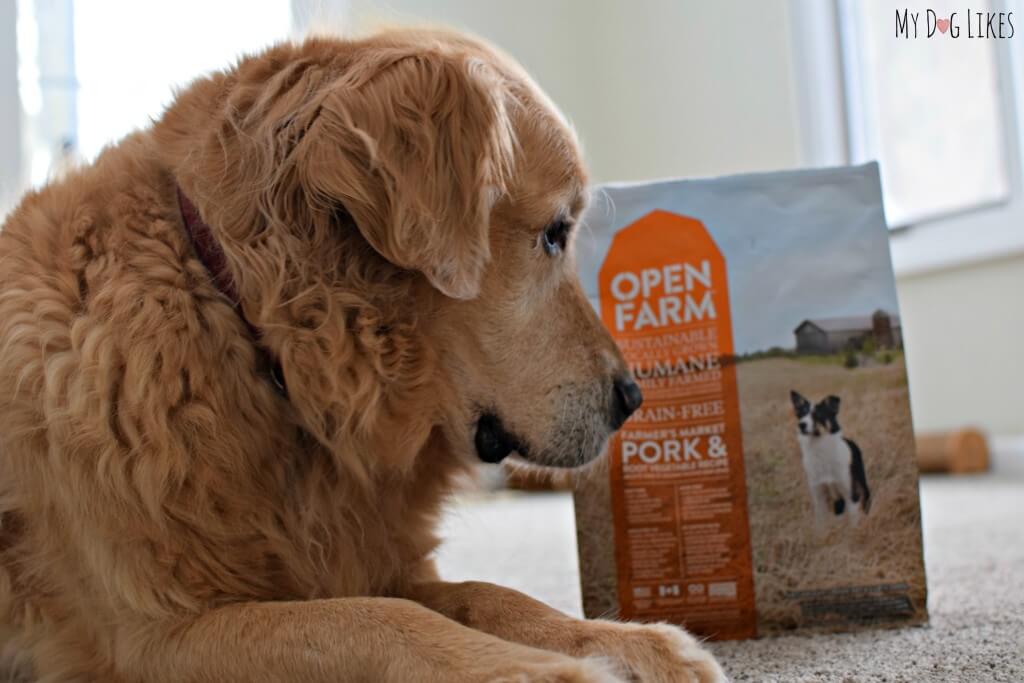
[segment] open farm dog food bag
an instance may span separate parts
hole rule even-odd
[[[609,185],[599,188],[585,217],[577,257],[584,287],[643,388],[645,402],[610,442],[607,457],[579,475],[575,499],[585,615],[675,622],[711,638],[747,638],[801,628],[840,630],[867,625],[920,623],[927,619],[916,465],[902,333],[876,164],[859,167],[749,175],[727,178]]]

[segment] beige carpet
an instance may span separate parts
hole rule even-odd
[[[931,625],[925,628],[867,631],[854,634],[798,636],[711,645],[734,681],[864,683],[869,682],[989,682],[1024,683],[1024,476],[927,478],[921,482]],[[564,494],[503,494],[465,496],[454,505],[444,524],[447,540],[438,557],[444,577],[451,580],[476,579],[492,581],[520,589],[570,614],[581,614],[571,497]]]

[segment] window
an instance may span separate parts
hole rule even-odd
[[[1010,195],[1006,150],[1007,132],[1000,89],[997,40],[968,38],[973,22],[965,18],[965,9],[950,2],[919,2],[897,7],[892,3],[842,1],[840,17],[847,88],[851,162],[858,163],[876,158],[882,166],[887,216],[891,226],[899,227],[988,204],[1005,202]],[[987,3],[975,2],[972,12],[992,13]],[[902,37],[897,37],[897,14],[905,18]],[[936,25],[940,18],[952,17],[944,33]]]
[[[292,30],[292,8],[290,0],[261,0],[257,3],[240,0],[177,0],[172,3],[113,0],[78,2],[71,0],[18,0],[19,89],[24,111],[23,154],[28,165],[31,184],[38,185],[76,159],[93,159],[102,147],[147,124],[171,101],[174,91],[202,73],[228,65],[242,55],[289,36]]]
[[[1020,109],[1024,102],[1024,48],[1024,2],[1011,0],[970,3],[971,27],[962,3],[937,0],[890,3],[841,0],[830,2],[799,0],[793,4],[796,78],[798,82],[806,161],[811,164],[858,163],[876,158],[880,162],[888,222],[895,229],[891,246],[897,273],[903,274],[989,258],[1024,249],[1024,196],[1022,185]],[[1012,12],[1014,38],[978,37],[977,13],[1003,15],[1005,37],[1010,31],[1006,16]],[[897,19],[905,10],[910,21],[898,34]]]

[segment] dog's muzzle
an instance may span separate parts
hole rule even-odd
[[[525,450],[519,440],[505,429],[500,419],[495,414],[485,413],[480,416],[477,422],[474,440],[477,454],[481,461],[488,463],[497,463],[501,461],[513,451],[517,451],[521,456],[526,457]]]

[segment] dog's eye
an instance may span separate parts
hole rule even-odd
[[[554,255],[565,250],[572,224],[565,219],[559,219],[548,225],[545,229],[541,237],[541,244],[545,252],[550,255]]]

